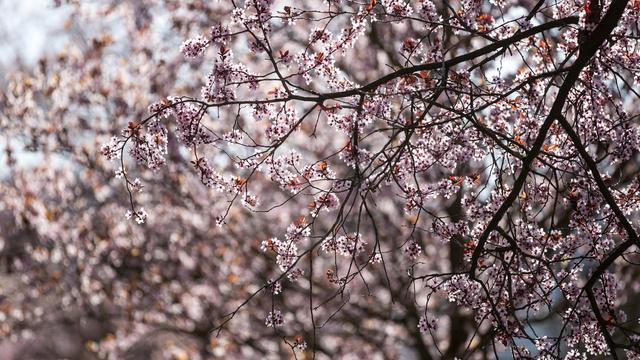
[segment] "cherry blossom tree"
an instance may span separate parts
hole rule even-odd
[[[85,339],[87,348],[101,357],[117,358],[137,352],[144,340],[168,333],[189,336],[194,345],[179,347],[174,340],[165,343],[169,356],[213,357],[392,358],[640,358],[637,210],[640,197],[638,113],[640,73],[640,2],[636,0],[437,2],[429,0],[293,1],[254,0],[209,2],[167,0],[96,4],[71,1],[63,5],[74,10],[68,26],[81,33],[57,58],[42,60],[37,69],[9,75],[7,90],[0,98],[3,131],[19,140],[7,141],[6,160],[11,173],[3,185],[3,209],[15,229],[1,236],[6,272],[17,273],[27,289],[0,301],[1,333],[19,338],[31,336],[39,325],[73,312],[109,325],[97,338]],[[38,166],[16,164],[15,141],[43,159]]]

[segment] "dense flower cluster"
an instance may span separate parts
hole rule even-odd
[[[282,312],[279,310],[275,310],[273,311],[268,313],[268,314],[265,321],[265,325],[268,327],[279,327],[284,325],[284,320]]]
[[[184,42],[180,48],[181,53],[187,58],[196,58],[202,55],[206,49],[209,45],[209,41],[200,35],[195,38],[189,39]]]

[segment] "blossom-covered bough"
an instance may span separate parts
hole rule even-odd
[[[385,258],[402,249],[410,264],[411,296],[425,309],[418,325],[425,333],[436,330],[437,319],[430,313],[431,297],[443,296],[473,311],[476,324],[518,357],[530,357],[530,350],[518,342],[523,339],[535,344],[539,357],[558,357],[568,345],[570,357],[605,354],[617,358],[619,349],[637,357],[637,318],[629,321],[617,300],[621,284],[616,272],[631,271],[639,242],[633,222],[639,181],[634,176],[638,140],[635,107],[627,97],[636,96],[638,49],[636,39],[640,3],[625,1],[545,4],[539,1],[526,16],[515,17],[504,3],[461,2],[457,8],[445,3],[374,0],[366,3],[280,4],[269,1],[233,2],[229,22],[213,26],[207,37],[200,35],[185,42],[180,49],[188,60],[215,51],[200,98],[172,97],[153,105],[151,117],[130,125],[121,138],[105,146],[107,156],[128,148],[133,157],[153,168],[164,161],[167,131],[161,118],[176,118],[175,135],[192,151],[194,166],[204,184],[228,195],[230,208],[238,199],[256,214],[286,208],[301,215],[280,236],[263,241],[263,250],[273,254],[282,274],[256,291],[223,321],[224,326],[258,293],[271,291],[274,305],[266,320],[267,327],[283,327],[287,291],[281,288],[280,281],[307,282],[311,328],[313,345],[318,343],[316,309],[327,304],[313,288],[315,272],[322,268],[335,289],[327,294],[329,300],[346,297],[353,285],[370,294],[366,272],[377,265],[389,276]],[[446,272],[421,259],[421,247],[435,238],[464,250],[464,258]],[[531,321],[542,314],[561,318],[562,329],[541,337]],[[394,242],[379,234],[379,229],[393,221],[406,221]],[[223,155],[239,170],[218,172],[208,159]],[[457,214],[443,214],[444,199],[458,198]],[[369,63],[384,55],[390,69],[369,68]],[[266,193],[262,189],[265,181],[274,183],[282,192]],[[369,31],[375,32],[372,43],[358,41]],[[141,223],[146,216],[141,209],[135,214]],[[219,224],[224,224],[227,212],[219,216]],[[134,186],[124,171],[127,186]]]
[[[199,356],[344,356],[446,358],[516,357],[533,358],[639,357],[638,265],[637,209],[640,198],[638,108],[640,75],[640,4],[637,0],[438,2],[427,0],[316,1],[245,0],[187,6],[188,11],[171,1],[162,4],[186,41],[172,50],[182,54],[154,70],[154,63],[126,68],[153,72],[126,86],[105,76],[103,83],[124,87],[137,101],[110,91],[99,103],[106,112],[123,101],[132,101],[127,108],[104,117],[126,127],[99,150],[116,168],[116,177],[124,182],[123,197],[109,202],[106,220],[122,232],[104,238],[136,234],[117,256],[106,250],[91,250],[91,261],[66,260],[78,266],[80,277],[64,286],[81,291],[67,301],[87,300],[91,312],[127,314],[127,319],[115,323],[115,338],[92,343],[100,353],[116,356],[138,338],[165,328],[205,338]],[[111,182],[109,165],[98,159],[79,166],[103,173],[87,183]],[[104,257],[131,262],[134,275]],[[93,124],[85,127],[105,138],[110,132]],[[147,89],[144,82],[157,76],[168,77]],[[105,274],[118,281],[112,290],[100,277]],[[128,203],[126,223],[116,207]],[[79,234],[77,240],[55,239],[68,245],[84,242]],[[95,275],[82,274],[90,266],[98,266]],[[142,114],[140,103],[150,104],[148,114]],[[79,159],[90,158],[85,151],[73,156]],[[12,212],[24,212],[18,200]],[[20,110],[15,101],[9,104],[15,114]],[[34,227],[45,233],[45,221]],[[74,214],[65,226],[78,223]],[[50,254],[42,267],[52,266]]]

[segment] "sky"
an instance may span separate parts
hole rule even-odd
[[[0,0],[0,76],[4,77],[3,72],[10,68],[12,63],[18,59],[28,64],[34,64],[42,53],[58,50],[62,45],[65,14],[65,10],[53,7],[53,0]],[[55,39],[51,39],[50,34],[55,34]]]

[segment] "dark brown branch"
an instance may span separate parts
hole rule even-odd
[[[341,98],[347,97],[371,91],[384,84],[397,78],[415,73],[421,71],[427,71],[445,68],[449,68],[511,45],[530,36],[552,29],[578,23],[578,18],[574,16],[548,22],[525,31],[519,32],[508,38],[495,42],[480,49],[453,58],[442,62],[427,63],[403,68],[388,74],[374,81],[359,88],[345,91],[330,93],[319,95],[322,100]],[[299,97],[303,100],[307,97]]]

